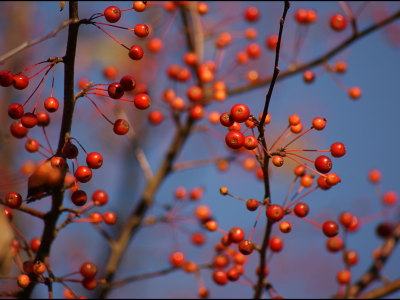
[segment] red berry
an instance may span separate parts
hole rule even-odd
[[[8,207],[13,208],[19,208],[21,205],[23,200],[21,195],[17,193],[13,192],[12,193],[8,193],[5,198],[5,201]]]
[[[348,231],[352,232],[357,230],[358,229],[360,225],[357,217],[353,215],[353,217],[352,221],[350,225],[347,229],[348,229]]]
[[[382,176],[381,172],[377,169],[374,169],[370,171],[368,175],[368,179],[373,183],[379,183],[381,180]]]
[[[329,173],[326,177],[325,180],[326,178],[326,183],[331,186],[333,186],[337,184],[337,183],[341,181],[339,177],[338,178],[337,174],[333,173]]]
[[[4,207],[1,209],[0,210],[4,210],[3,211],[5,215],[9,220],[10,221],[12,221],[13,217],[13,214],[11,209],[7,207]],[[1,211],[0,212],[1,214]]]
[[[253,7],[248,7],[245,11],[244,15],[246,20],[250,22],[256,21],[258,20],[260,16],[259,11],[257,7],[251,6]]]
[[[232,124],[233,125],[228,127],[229,131],[241,131],[241,124],[236,122],[235,122]]]
[[[309,9],[311,10],[307,10],[307,23],[312,24],[310,23],[315,23],[317,21],[318,17],[318,16],[315,10]]]
[[[385,205],[393,205],[397,203],[398,199],[398,194],[394,191],[386,191],[382,197],[382,200]]]
[[[93,152],[88,155],[87,154],[86,161],[87,165],[92,169],[97,169],[101,167],[103,163],[103,158],[99,153]]]
[[[231,116],[235,122],[240,123],[242,123],[248,120],[250,114],[250,110],[249,109],[246,105],[242,104],[237,104],[233,106],[231,110]]]
[[[269,268],[268,270],[267,266],[264,266],[264,277],[268,276],[269,272]],[[259,265],[256,270],[256,273],[259,277],[260,275],[260,273],[261,269]]]
[[[187,192],[186,188],[182,187],[177,187],[175,190],[175,197],[178,199],[182,200],[186,198],[187,196]]]
[[[351,87],[348,92],[349,92],[349,94],[350,98],[354,99],[358,99],[361,96],[362,92],[360,88],[358,87]]]
[[[332,163],[330,158],[326,156],[318,156],[315,161],[315,168],[320,172],[324,174],[330,172],[330,171],[332,168]]]
[[[146,94],[138,94],[134,99],[134,104],[136,108],[140,110],[144,110],[148,108],[150,105],[150,99],[148,95]]]
[[[346,153],[346,149],[344,145],[345,144],[339,143],[341,142],[337,142],[332,144],[330,149],[331,151],[331,155],[334,157],[341,157],[345,155]]]
[[[245,238],[245,234],[243,230],[242,229],[238,227],[233,227],[229,232],[229,240],[233,243],[238,243],[244,239]]]
[[[297,134],[301,132],[303,128],[303,125],[300,123],[296,125],[291,125],[290,128],[292,132],[292,133]]]
[[[59,107],[59,103],[57,99],[53,97],[50,97],[45,100],[44,105],[45,109],[49,112],[52,113],[57,111]]]
[[[80,269],[80,274],[86,279],[93,279],[96,275],[98,270],[96,266],[96,265],[92,264],[94,263],[87,262],[83,264]]]
[[[25,147],[28,152],[33,153],[37,152],[39,149],[39,144],[36,140],[32,139],[28,139],[26,143],[25,142]]]
[[[118,22],[121,17],[121,12],[119,8],[115,6],[111,6],[107,8],[106,8],[104,12],[104,16],[106,20],[110,23],[114,23]]]
[[[212,220],[208,220],[205,224],[206,229],[210,231],[211,232],[216,231],[218,229],[218,225],[216,221]]]
[[[203,287],[201,287],[198,289],[198,293],[199,297],[205,299],[203,298],[208,298],[209,293],[207,288]],[[163,2],[166,3],[168,2]]]
[[[226,135],[225,140],[227,146],[232,149],[238,149],[242,147],[244,145],[245,141],[244,135],[239,131],[232,130],[234,131],[231,131]]]
[[[213,278],[215,283],[219,285],[223,285],[227,284],[228,280],[228,278],[226,272],[222,270],[215,270],[213,274]]]
[[[218,268],[222,268],[226,267],[229,263],[229,259],[227,255],[223,254],[218,254],[214,259],[214,266]]]
[[[134,1],[133,5],[133,9],[137,12],[143,12],[146,8],[146,3],[143,2],[145,1]]]
[[[346,20],[344,16],[340,14],[335,14],[337,15],[332,16],[330,21],[330,25],[333,30],[337,31],[341,31],[345,29],[347,24]]]
[[[17,283],[19,287],[24,288],[25,288],[29,285],[30,281],[30,280],[29,276],[28,276],[24,274],[20,275],[19,275],[17,279]]]
[[[42,261],[38,261],[34,264],[33,269],[33,273],[35,273],[35,274],[40,276],[41,275],[46,271],[46,267],[45,267],[44,263],[40,262]]]
[[[283,242],[281,238],[276,236],[272,237],[271,237],[269,242],[269,246],[271,250],[271,251],[276,252],[280,252],[282,250],[283,246]]]
[[[299,124],[300,124],[301,120],[299,116],[295,114],[294,114],[290,116],[289,119],[289,124],[295,126]]]
[[[304,166],[300,165],[299,165],[295,167],[294,172],[296,176],[301,176],[305,175],[306,169]]]
[[[309,211],[309,206],[307,204],[300,202],[296,204],[294,208],[294,212],[298,217],[302,218],[308,215]]]
[[[50,120],[49,115],[45,112],[40,112],[36,114],[38,121],[37,125],[41,127],[46,127],[50,124]]]
[[[328,237],[332,237],[336,236],[339,232],[339,227],[336,222],[331,221],[327,221],[322,225],[323,233]]]
[[[317,181],[318,186],[323,190],[327,190],[331,188],[331,186],[327,184],[325,178],[323,176],[319,176],[319,177]]]
[[[288,222],[282,222],[279,224],[279,228],[282,233],[289,233],[292,229],[292,227],[290,223]]]
[[[238,52],[237,57],[237,61],[239,64],[243,64],[247,62],[248,60],[248,56],[246,52]]]
[[[96,206],[101,206],[105,205],[108,201],[108,196],[106,192],[102,190],[98,190],[93,193],[92,198],[93,201]]]
[[[350,271],[346,270],[342,270],[338,272],[336,277],[337,281],[341,284],[348,284],[351,280],[351,275]]]
[[[170,261],[171,263],[174,267],[178,267],[182,266],[185,261],[185,257],[183,253],[178,251],[173,253],[172,253],[170,257]]]
[[[124,94],[124,90],[123,86],[119,83],[113,83],[108,86],[108,95],[113,99],[120,99]]]
[[[313,178],[309,175],[303,175],[300,180],[301,185],[305,188],[309,188],[313,183]]]
[[[188,81],[191,77],[191,75],[190,70],[184,67],[181,67],[176,75],[176,79],[181,82],[183,82]]]
[[[26,88],[29,84],[29,80],[27,76],[23,75],[15,75],[12,80],[13,87],[19,90],[22,90]]]
[[[11,72],[7,70],[2,70],[4,71],[0,71],[0,86],[4,87],[8,87],[12,85],[13,83],[12,81],[14,76]]]
[[[160,39],[156,37],[152,37],[154,38],[149,39],[147,43],[147,46],[150,52],[156,53],[161,51],[163,48],[163,41]]]
[[[250,255],[253,251],[253,247],[252,243],[248,240],[241,240],[238,246],[239,251],[244,255]]]
[[[342,239],[340,236],[336,236],[328,239],[327,242],[326,246],[328,250],[328,251],[332,252],[336,252],[342,249],[343,243]]]
[[[75,172],[75,176],[78,181],[82,183],[85,183],[89,181],[92,177],[92,173],[91,169],[86,166],[81,166],[77,168]]]
[[[257,43],[250,43],[246,48],[246,52],[250,58],[256,59],[257,58],[261,56],[262,50],[261,46]]]
[[[198,2],[197,6],[197,10],[200,15],[202,15],[206,14],[209,10],[209,8],[207,4],[203,2]]]
[[[310,83],[314,81],[315,77],[314,73],[310,70],[306,70],[303,74],[303,78],[306,83]]]
[[[123,76],[120,81],[120,85],[121,85],[124,91],[130,91],[134,90],[136,86],[136,82],[134,78],[132,76],[126,75],[127,76]],[[109,88],[110,90],[110,87]],[[123,93],[122,94],[123,96]]]
[[[24,127],[21,122],[22,121],[17,121],[13,123],[10,128],[11,133],[14,137],[19,139],[23,138],[27,135],[28,131],[28,128]]]
[[[143,24],[137,24],[134,28],[134,32],[136,36],[141,37],[147,37],[149,33],[149,27]]]
[[[347,68],[347,66],[346,62],[342,61],[338,61],[335,65],[335,71],[338,73],[342,73],[346,72]]]
[[[220,122],[223,126],[228,127],[232,126],[235,122],[232,117],[230,113],[226,112],[226,113],[221,114],[220,118]]]
[[[194,242],[192,243],[199,246],[204,244],[206,241],[206,236],[205,238],[204,234],[200,233],[193,233],[191,237],[191,241]]]
[[[118,135],[125,135],[129,130],[129,126],[128,122],[123,119],[117,119],[114,124],[113,131],[114,129],[114,133],[116,133]]]
[[[143,49],[139,46],[135,45],[133,45],[130,50],[129,53],[129,57],[133,60],[139,60],[143,58],[144,53]]]
[[[104,213],[103,217],[104,221],[107,225],[115,225],[113,224],[117,223],[117,218],[113,212],[109,211],[109,212]]]
[[[258,143],[257,139],[253,136],[246,136],[245,138],[244,147],[248,150],[252,150],[257,148],[258,144]]]
[[[227,277],[229,281],[235,281],[239,279],[240,275],[238,271],[234,268],[230,268],[227,272]]]
[[[78,156],[79,152],[78,148],[73,144],[69,143],[67,143],[64,147],[62,151],[64,156],[69,159],[74,159]]]
[[[99,212],[95,212],[90,215],[90,221],[94,224],[98,224],[102,222],[103,221],[103,217],[102,216]]]
[[[96,288],[97,284],[97,280],[93,278],[91,279],[84,278],[86,279],[83,279],[82,284],[84,288],[88,290],[92,290]]]
[[[32,273],[33,271],[33,267],[34,263],[30,261],[25,261],[23,264],[23,271],[26,273]]]
[[[267,208],[266,213],[267,218],[272,222],[277,222],[281,220],[284,216],[284,211],[282,207],[280,205],[272,204]]]
[[[307,11],[305,9],[301,8],[297,10],[294,15],[296,21],[300,24],[306,24],[307,22]]]
[[[277,167],[281,167],[283,165],[284,161],[284,159],[282,157],[278,156],[274,156],[272,161],[275,166]]]
[[[271,50],[275,51],[276,49],[277,44],[278,40],[278,35],[274,34],[270,35],[269,35],[266,40],[266,44],[267,48],[269,48]]]
[[[315,117],[312,123],[313,128],[318,131],[320,131],[324,129],[326,124],[326,119],[321,118],[317,117],[316,119]]]
[[[25,113],[21,118],[21,122],[24,127],[28,128],[32,128],[36,126],[38,122],[38,119],[36,115],[28,112],[29,113]]]
[[[190,199],[195,201],[200,200],[203,195],[203,193],[204,189],[201,187],[197,187],[193,188],[190,192]]]
[[[199,120],[203,118],[205,113],[204,108],[202,105],[196,105],[190,110],[189,114],[191,119],[194,120]]]
[[[350,250],[352,251],[346,251],[343,256],[343,259],[345,263],[350,265],[351,266],[357,264],[358,260],[358,256],[357,252]]]
[[[16,120],[21,118],[23,116],[24,112],[23,106],[21,104],[15,103],[13,104],[11,104],[8,110],[8,114],[11,118]]]
[[[184,54],[183,59],[186,64],[190,66],[195,66],[197,62],[197,54],[193,52],[189,52]]]
[[[87,193],[82,190],[78,190],[74,191],[71,197],[72,202],[77,206],[82,206],[86,204],[87,200]]]
[[[256,199],[252,198],[254,199],[251,199],[247,200],[246,205],[247,209],[250,211],[254,211],[258,209],[259,203]]]
[[[353,220],[353,215],[349,212],[345,212],[341,214],[340,214],[339,218],[339,222],[345,227],[347,228],[352,224]]]
[[[188,99],[194,102],[200,101],[203,97],[203,89],[198,86],[193,86],[189,88],[187,92]]]
[[[150,123],[150,124],[155,125],[159,125],[163,120],[163,116],[162,112],[158,110],[153,110],[155,111],[151,111],[148,115],[148,119]]]
[[[225,235],[221,237],[221,244],[226,247],[229,247],[231,245],[231,241],[229,239],[229,235]]]

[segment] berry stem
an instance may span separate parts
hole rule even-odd
[[[348,93],[349,90],[346,85],[343,84],[340,80],[334,73],[332,69],[326,61],[324,59],[323,63],[325,67],[328,71],[328,72],[337,85],[345,92]]]
[[[91,94],[99,96],[104,96],[114,100],[117,100],[129,102],[134,102],[134,100],[124,99],[122,98],[118,99],[114,99],[109,96],[109,95],[94,93],[88,93],[86,94]],[[106,89],[105,91],[107,91]]]
[[[217,230],[225,235],[226,235],[228,234],[229,233],[220,228],[217,228]]]
[[[86,95],[84,96],[89,99],[95,106],[101,114],[110,124],[114,125],[114,123],[109,120],[102,112],[94,102],[93,100]]]
[[[76,272],[69,273],[61,277],[60,278],[60,279],[64,279],[66,277],[72,276],[73,275],[81,273],[78,271]]]
[[[130,48],[129,48],[117,40],[113,37],[100,27],[93,23],[90,23],[95,26],[105,33],[115,41],[122,46],[128,50],[130,50]]]
[[[54,155],[54,152],[52,148],[47,135],[45,129],[44,125],[43,128],[42,126],[43,132],[44,134],[48,145],[51,151],[50,151],[46,148],[42,146],[39,144],[39,145],[48,151],[53,155]]]
[[[285,204],[287,200],[289,195],[291,192],[298,177],[296,174],[294,181],[293,179],[293,181],[291,185],[284,201],[282,205],[282,207],[285,207]]]
[[[275,148],[280,144],[292,134],[292,132],[289,132],[285,137],[274,146],[270,148],[270,152],[271,151]]]
[[[319,186],[317,186],[315,187],[299,198],[289,205],[288,203],[288,205],[285,209],[285,210],[290,208],[293,205],[299,201],[303,198],[305,197],[315,190],[319,188]]]
[[[278,138],[272,145],[270,149],[271,152],[272,150],[273,149],[275,145],[284,134],[290,127],[290,123],[281,134]]]
[[[238,197],[234,196],[228,193],[226,194],[229,196],[240,200],[248,202],[246,201],[248,200]]]
[[[18,230],[12,222],[10,222],[10,224],[13,229],[16,233],[23,241],[25,245],[26,251],[31,260],[33,261],[34,257],[32,250],[29,243],[28,242],[21,232]]]
[[[17,250],[16,255],[16,256],[14,261],[17,267],[21,273],[24,273],[23,268],[23,264],[20,256]]]
[[[253,235],[255,229],[260,216],[263,209],[265,205],[262,205],[258,215],[257,217],[251,233],[249,239],[250,242]]]
[[[135,30],[131,28],[122,27],[114,25],[113,25],[106,23],[95,22],[91,22],[91,24],[97,24],[104,25],[117,28],[122,29],[133,31]]]
[[[76,180],[74,166],[74,159],[72,159],[73,174],[74,178],[75,190],[78,190]]]
[[[300,218],[312,224],[321,228],[322,228],[322,225],[319,224],[308,219],[304,217],[302,218]],[[289,214],[295,216],[297,215],[294,214]]]
[[[297,195],[305,188],[301,185],[297,191],[292,197],[289,201],[287,205],[288,206],[297,196]]]
[[[314,150],[302,149],[286,150],[285,148],[285,152],[289,152],[300,151],[308,151],[323,152],[329,152],[332,150]]]
[[[315,163],[315,161],[308,159],[299,155],[298,155],[291,153],[286,153],[289,155],[293,155],[303,159],[309,161],[313,163]]]
[[[46,66],[37,73],[32,76],[28,78],[29,80],[41,73],[43,71],[50,66],[52,66],[52,64],[50,64]]]
[[[80,208],[79,209],[80,212],[83,213],[87,211],[86,209],[87,209],[93,205],[94,203],[95,202],[91,201],[89,202],[85,205]]]
[[[359,225],[360,227],[369,223],[373,222],[382,218],[382,217],[387,218],[388,218],[390,214],[389,213],[387,208],[385,208],[381,210],[365,216],[360,218],[359,219]],[[392,214],[397,214],[396,212]]]
[[[54,85],[55,75],[56,63],[54,63],[53,76],[52,87],[51,92],[51,96],[49,97],[53,97],[53,91]]]
[[[299,135],[285,146],[283,148],[285,149],[291,144],[305,134],[309,131],[314,128],[312,125],[311,127]]]
[[[25,101],[23,105],[22,103],[22,106],[26,106],[25,105],[31,98],[35,93],[41,84],[44,79],[43,77],[42,80],[41,80],[36,88],[26,101]]]
[[[236,280],[238,281],[233,281],[236,283],[245,285],[249,285],[253,287],[256,285],[254,283],[241,280]]]
[[[84,148],[77,139],[73,137],[70,137],[67,139],[71,140],[72,139],[76,141],[80,146],[82,148],[86,155],[88,155],[88,154]]]
[[[49,157],[39,150],[37,152],[41,154],[47,159],[49,158]]]
[[[37,63],[22,71],[14,75],[19,75],[38,65],[44,63],[48,62],[47,61],[44,61]]]
[[[32,113],[34,113],[37,107],[40,97],[41,93],[45,78],[49,71],[51,70],[52,66],[51,64],[50,66],[44,75],[43,79],[41,81],[41,86],[39,91],[38,98],[33,111]]]
[[[261,145],[261,146],[264,151],[272,158],[271,154],[266,150],[260,141],[257,142]]]
[[[299,161],[289,156],[285,156],[288,158],[293,160],[307,168],[313,172],[321,176],[326,177],[327,175],[320,173],[317,171],[309,167],[303,163],[302,163]]]

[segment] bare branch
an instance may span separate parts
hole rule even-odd
[[[400,290],[400,279],[398,279],[394,281],[385,285],[385,286],[378,288],[362,295],[357,298],[359,299],[376,299],[381,298],[387,296],[396,291]]]

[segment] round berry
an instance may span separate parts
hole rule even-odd
[[[223,254],[218,254],[214,259],[214,266],[218,268],[222,268],[226,267],[229,263],[229,259],[227,255]]]
[[[104,206],[108,201],[108,196],[106,192],[102,190],[98,190],[94,192],[92,196],[92,200],[96,206]]]
[[[398,196],[397,192],[393,191],[388,191],[384,193],[382,197],[382,200],[385,205],[392,205],[396,204],[398,200]]]
[[[246,105],[242,104],[237,104],[233,106],[231,110],[231,116],[235,122],[240,123],[247,121],[250,115],[250,111],[248,107]]]
[[[194,211],[194,215],[199,219],[202,221],[207,221],[211,216],[211,209],[206,205],[199,205]]]
[[[280,252],[282,250],[283,246],[283,242],[281,238],[276,236],[272,237],[271,236],[269,243],[269,248],[274,252]]]
[[[277,167],[281,167],[283,165],[284,161],[284,159],[280,156],[274,156],[272,161],[275,166]]]
[[[93,212],[90,216],[90,221],[94,224],[98,224],[102,222],[103,220],[103,219],[102,215],[98,212]]]
[[[310,188],[313,183],[313,178],[309,175],[303,175],[300,180],[301,185],[305,188]]]
[[[124,94],[124,90],[123,86],[119,83],[113,83],[108,86],[108,95],[113,99],[120,99]]]
[[[297,176],[301,176],[305,175],[306,171],[306,168],[304,166],[300,165],[299,165],[297,166],[296,166],[294,170],[294,174]]]
[[[25,147],[28,152],[33,153],[37,152],[39,149],[39,144],[36,140],[32,139],[28,139],[26,143],[25,142]]]
[[[191,237],[191,239],[192,243],[198,246],[202,245],[206,242],[206,238],[204,234],[197,232],[198,233],[193,233]]]
[[[78,156],[79,152],[77,147],[73,144],[69,143],[67,143],[64,147],[62,151],[64,156],[69,159],[74,159]]]
[[[38,121],[37,125],[40,127],[47,127],[50,123],[50,119],[49,115],[45,112],[40,112],[36,114]]]
[[[345,269],[338,272],[336,277],[337,281],[341,284],[348,284],[351,280],[351,272]]]
[[[277,222],[281,220],[284,216],[284,211],[282,207],[280,205],[272,204],[267,208],[266,213],[267,218],[272,222]]]
[[[362,92],[360,88],[358,87],[353,87],[349,89],[349,94],[350,98],[354,99],[354,100],[359,98],[361,96]]]
[[[246,201],[246,206],[249,211],[254,211],[258,209],[259,203],[256,199],[253,198]]]
[[[350,225],[347,229],[348,231],[352,232],[356,231],[359,227],[360,225],[359,221],[357,217],[353,215],[353,217],[352,221]]]
[[[74,191],[71,197],[72,202],[77,206],[82,206],[86,204],[87,200],[87,193],[82,190],[78,190]]]
[[[0,86],[4,87],[8,87],[12,85],[13,83],[12,81],[14,76],[13,73],[7,70],[2,70],[4,71],[0,71]]]
[[[82,284],[84,288],[88,290],[92,290],[96,288],[97,284],[97,280],[93,278],[91,279],[84,278],[86,279],[83,279]]]
[[[59,103],[57,99],[53,97],[50,97],[45,100],[44,105],[45,109],[49,112],[52,113],[57,111],[59,107]]]
[[[294,15],[295,20],[300,24],[306,24],[307,22],[307,10],[301,8],[297,10],[296,11]]]
[[[261,56],[262,50],[261,46],[257,43],[250,43],[246,48],[246,52],[249,58],[255,59]]]
[[[279,228],[282,233],[289,233],[292,229],[292,227],[290,223],[288,222],[282,222],[279,224]]]
[[[26,88],[29,84],[29,80],[27,76],[23,75],[15,75],[12,80],[13,87],[19,90],[22,90]]]
[[[136,36],[140,37],[144,37],[148,36],[149,32],[149,27],[143,24],[137,24],[134,28],[134,32]]]
[[[368,178],[370,181],[371,182],[375,184],[375,183],[379,183],[381,180],[382,176],[381,172],[377,169],[374,169],[370,171],[368,175]]]
[[[258,144],[256,137],[249,135],[251,136],[246,136],[245,139],[244,145],[245,149],[249,150],[253,150],[257,148]]]
[[[30,245],[30,246],[33,252],[37,253],[41,244],[41,239],[40,237],[36,237],[32,239],[31,238]]]
[[[311,9],[309,10],[307,10],[307,17],[306,19],[308,24],[315,23],[317,21],[318,17],[318,16],[315,10]]]
[[[163,116],[162,112],[158,110],[153,110],[155,111],[151,111],[148,115],[148,120],[150,124],[155,125],[160,125],[163,120]]]
[[[86,279],[91,279],[95,277],[97,273],[98,269],[97,268],[93,263],[87,262],[83,264],[80,269],[80,274]]]
[[[198,2],[197,6],[197,10],[200,15],[202,15],[206,14],[209,10],[209,9],[208,5],[204,2]]]
[[[326,246],[328,250],[328,251],[332,252],[336,252],[342,249],[343,245],[343,242],[341,237],[340,236],[336,236],[328,239],[327,242]]]
[[[233,243],[238,243],[242,241],[245,237],[245,233],[244,232],[241,228],[237,227],[233,227],[229,232],[229,240]]]
[[[326,156],[318,156],[315,161],[315,167],[319,172],[324,174],[330,172],[330,171],[332,168],[332,163],[330,158]]]
[[[269,35],[266,40],[266,45],[268,49],[275,51],[276,49],[277,44],[278,40],[278,35],[274,34],[270,35]]]
[[[227,284],[228,280],[228,278],[226,272],[222,270],[215,270],[213,274],[213,279],[215,283],[219,285],[223,285]]]
[[[28,128],[32,128],[36,126],[38,122],[38,120],[37,116],[33,113],[26,112],[21,118],[21,122],[24,127]]]
[[[200,287],[198,290],[198,294],[200,298],[204,298],[202,299],[208,298],[209,293],[207,288],[203,287]]]
[[[257,21],[259,19],[260,15],[259,11],[257,7],[251,6],[246,9],[244,13],[244,16],[247,21],[252,22]]]
[[[240,131],[232,130],[226,135],[225,140],[227,146],[232,149],[237,149],[241,148],[244,144],[245,142],[245,138],[243,134]]]
[[[223,126],[228,127],[232,126],[235,122],[232,117],[230,113],[226,112],[226,113],[221,114],[220,118],[220,122]]]
[[[33,267],[34,263],[30,261],[25,261],[23,264],[23,271],[26,273],[32,273],[33,271]]]
[[[147,46],[150,52],[156,53],[161,51],[163,48],[163,41],[160,39],[156,37],[152,38],[150,38],[147,43]]]
[[[326,124],[326,119],[317,117],[313,119],[312,125],[315,130],[320,131],[324,129]]]
[[[193,52],[189,52],[184,54],[183,59],[186,64],[190,66],[195,66],[197,62],[198,58],[197,59],[197,54]]]
[[[150,105],[150,99],[148,95],[144,94],[138,94],[134,99],[134,104],[136,108],[140,110],[144,110],[148,108]]]
[[[40,276],[41,275],[46,271],[46,266],[40,261],[38,261],[34,264],[33,269],[33,273],[35,273],[35,274]]]
[[[133,45],[130,50],[129,53],[129,57],[133,60],[139,60],[143,58],[144,53],[143,49],[139,46],[137,45]]]
[[[171,103],[171,107],[174,109],[178,110],[182,110],[184,108],[185,104],[184,100],[182,98],[178,97],[176,97]]]
[[[326,177],[325,180],[326,178],[326,183],[331,186],[333,186],[337,184],[337,183],[341,181],[339,177],[338,178],[337,174],[333,173],[329,173]]]
[[[118,22],[121,17],[121,12],[119,8],[115,6],[111,6],[107,8],[106,8],[104,12],[104,16],[106,20],[110,23],[114,23]]]
[[[301,120],[299,116],[295,114],[294,114],[290,116],[289,119],[289,124],[294,126],[300,124]]]
[[[207,221],[205,225],[206,229],[210,231],[211,232],[216,231],[218,229],[218,225],[216,221],[212,220],[208,220],[210,221]]]
[[[321,176],[320,175],[317,181],[318,186],[323,190],[327,190],[331,188],[331,186],[326,183],[325,177]]]
[[[347,66],[346,62],[342,61],[338,61],[335,65],[334,67],[336,72],[338,73],[342,73],[346,72],[347,68]]]
[[[28,276],[24,274],[20,275],[19,275],[17,279],[17,283],[19,287],[24,288],[25,288],[29,285],[30,281],[30,280],[29,276]]]
[[[238,246],[239,251],[244,255],[250,255],[253,251],[253,247],[252,243],[248,240],[241,240]]]
[[[306,70],[303,74],[303,78],[306,83],[310,83],[314,81],[315,77],[314,73],[310,70]]]
[[[292,133],[297,134],[301,132],[303,128],[303,126],[300,122],[298,125],[291,125],[290,128]]]
[[[190,70],[184,67],[181,67],[176,75],[176,79],[181,82],[185,82],[189,80],[191,77],[191,75]]]
[[[227,235],[225,235],[221,237],[221,244],[226,247],[229,247],[231,245],[231,241],[229,240],[229,236]]]
[[[5,201],[8,207],[13,208],[19,208],[21,205],[23,200],[21,195],[19,193],[11,192],[13,193],[8,193],[5,198]]]
[[[87,165],[92,169],[97,169],[101,167],[103,163],[103,158],[99,153],[93,152],[88,155],[87,154],[86,161]]]
[[[188,99],[194,102],[200,101],[203,97],[203,89],[198,86],[193,86],[189,88],[187,92]]]
[[[327,221],[323,224],[322,229],[324,234],[328,237],[332,237],[336,236],[339,232],[339,227],[336,222],[331,221]]]
[[[331,28],[336,31],[341,31],[345,29],[347,24],[347,22],[344,16],[340,14],[336,14],[331,17],[330,24]]]
[[[22,105],[17,103],[14,103],[13,105],[12,103],[8,109],[8,114],[11,118],[16,120],[20,119],[23,115],[24,114],[24,110]]]
[[[302,218],[308,215],[309,211],[309,206],[307,204],[300,202],[296,204],[294,208],[294,212],[298,217]]]
[[[343,256],[343,261],[351,266],[357,264],[358,260],[358,253],[352,250],[350,251],[346,251]]]
[[[234,268],[230,268],[227,272],[227,277],[229,281],[235,281],[239,279],[240,275],[238,271]]]
[[[77,168],[75,172],[75,176],[78,181],[82,183],[85,183],[89,181],[92,177],[92,173],[91,169],[86,166],[81,166]]]
[[[133,5],[133,9],[137,12],[143,12],[146,8],[146,3],[144,3],[148,1],[134,1]]]
[[[341,142],[337,142],[332,144],[330,149],[331,153],[332,156],[337,158],[340,157],[344,156],[346,153],[346,149],[344,145],[345,144],[339,143]]]
[[[28,133],[28,128],[24,127],[21,122],[22,121],[17,121],[13,123],[10,128],[11,134],[16,138],[20,139],[25,137]]]
[[[340,214],[339,218],[339,222],[345,227],[347,228],[352,224],[353,220],[353,215],[349,212],[345,212],[341,214]]]
[[[202,105],[197,105],[193,106],[189,113],[190,118],[193,120],[199,120],[203,118],[205,113],[204,108]]]
[[[5,215],[9,220],[10,221],[12,221],[13,217],[13,214],[11,209],[7,207],[4,207],[0,209],[0,213],[1,213],[1,209]]]
[[[185,261],[185,257],[183,253],[178,251],[173,253],[172,253],[170,257],[170,261],[171,263],[174,267],[178,267],[182,266]]]
[[[123,119],[117,119],[114,124],[113,131],[114,129],[114,133],[116,133],[118,135],[125,135],[129,130],[129,126],[128,122]]]

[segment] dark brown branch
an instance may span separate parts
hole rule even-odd
[[[65,21],[50,33],[42,37],[38,38],[34,40],[29,40],[25,42],[19,46],[0,57],[0,64],[2,64],[8,59],[18,53],[28,48],[44,41],[52,37],[56,36],[59,31],[70,24],[75,20],[72,19],[68,19],[70,20]]]
[[[41,212],[26,206],[22,205],[16,210],[18,210],[27,213],[31,215],[39,218],[44,219],[45,213]],[[6,204],[3,199],[0,199],[0,202],[1,204],[6,206]]]
[[[290,1],[285,1],[284,5],[284,9],[282,17],[280,21],[280,25],[278,39],[276,47],[276,52],[274,70],[269,90],[267,94],[262,118],[258,127],[259,135],[259,140],[265,149],[268,149],[265,139],[264,135],[265,127],[264,125],[265,119],[268,113],[268,109],[274,86],[276,80],[279,73],[278,62],[279,64],[279,55],[282,36],[283,28],[287,12],[290,7]],[[266,263],[267,248],[269,243],[270,236],[273,223],[268,220],[263,241],[261,248],[260,255],[260,272],[255,290],[254,297],[256,299],[260,298],[264,284],[264,267]],[[264,175],[264,180],[265,192],[264,199],[268,199],[268,202],[270,202],[270,187],[268,170],[269,160],[269,156],[264,152],[264,159],[261,163]]]
[[[396,291],[400,290],[400,279],[399,279],[387,284],[384,286],[371,291],[360,296],[356,299],[376,299],[381,298],[387,296]]]

